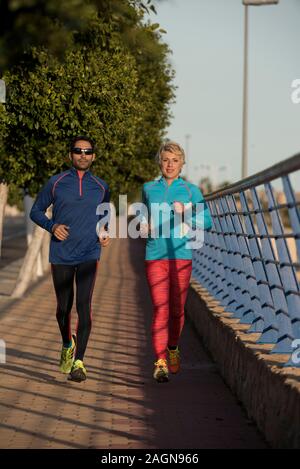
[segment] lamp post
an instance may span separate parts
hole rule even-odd
[[[243,0],[243,5],[245,6],[244,25],[244,69],[243,92],[243,119],[242,142],[242,179],[248,176],[248,6],[260,6],[265,5],[278,4],[280,0]]]
[[[219,166],[218,170],[221,172],[224,171],[224,177],[223,181],[222,181],[221,177],[219,178],[217,179],[219,179],[218,184],[220,185],[221,183],[224,182],[224,178],[225,180],[226,182],[227,172],[227,166],[225,165],[223,166]]]

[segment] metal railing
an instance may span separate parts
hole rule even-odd
[[[223,307],[242,323],[250,325],[247,333],[256,332],[260,333],[257,343],[275,344],[270,353],[291,354],[284,366],[300,366],[292,357],[295,350],[295,339],[300,339],[300,290],[299,286],[300,274],[300,203],[291,181],[291,175],[300,169],[300,153],[263,171],[225,188],[214,192],[205,197],[213,219],[213,228],[205,234],[205,242],[203,248],[194,252],[193,265],[193,275],[220,303]],[[282,187],[281,192],[274,188],[277,183]]]

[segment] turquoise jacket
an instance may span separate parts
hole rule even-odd
[[[143,184],[142,200],[146,208],[141,214],[141,222],[150,223],[151,231],[148,236],[146,246],[146,260],[171,259],[192,259],[192,250],[186,243],[192,239],[186,235],[188,228],[206,230],[211,228],[212,222],[208,207],[200,190],[197,186],[186,181],[180,177],[168,185],[164,177],[159,179]],[[184,225],[182,216],[174,213],[173,202],[180,202],[185,204],[186,210],[184,218]]]

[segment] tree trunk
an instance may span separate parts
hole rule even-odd
[[[42,268],[44,273],[48,272],[50,264],[49,263],[49,254],[50,240],[51,238],[50,233],[46,232],[45,233],[45,234],[42,245],[41,254],[42,264]]]
[[[0,183],[0,258],[1,256],[1,251],[3,235],[4,216],[8,195],[8,185],[4,183]]]
[[[42,268],[44,273],[48,272],[50,267],[49,260],[49,253],[50,245],[51,235],[48,231],[47,233],[46,231],[42,246],[41,253],[41,258]],[[46,215],[50,220],[52,217],[52,205],[47,209],[46,214]]]
[[[35,226],[34,222],[30,218],[30,212],[34,203],[35,199],[28,194],[26,188],[24,191],[24,197],[23,199],[25,215],[26,230],[27,240],[27,245],[30,246],[31,241],[33,237]],[[43,277],[43,264],[42,260],[41,253],[39,253],[36,261],[35,266],[32,271],[32,281],[36,281],[38,277]]]
[[[34,202],[34,199],[30,196],[24,190],[24,197],[23,199],[25,216],[26,230],[27,239],[27,243],[28,247],[30,245],[34,230],[35,225],[30,218],[30,212]]]
[[[36,266],[37,259],[43,242],[44,237],[46,234],[45,230],[44,230],[38,226],[35,229],[30,245],[27,250],[22,266],[20,270],[16,285],[12,294],[12,298],[18,298],[22,297],[32,280],[33,276],[34,269]]]

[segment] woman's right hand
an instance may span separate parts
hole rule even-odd
[[[173,204],[174,209],[176,213],[180,214],[184,212],[184,204],[180,202],[176,201]]]
[[[192,203],[191,202],[187,203],[183,203],[178,201],[174,201],[173,204],[174,209],[176,213],[181,214],[185,211],[190,209],[192,205]]]

